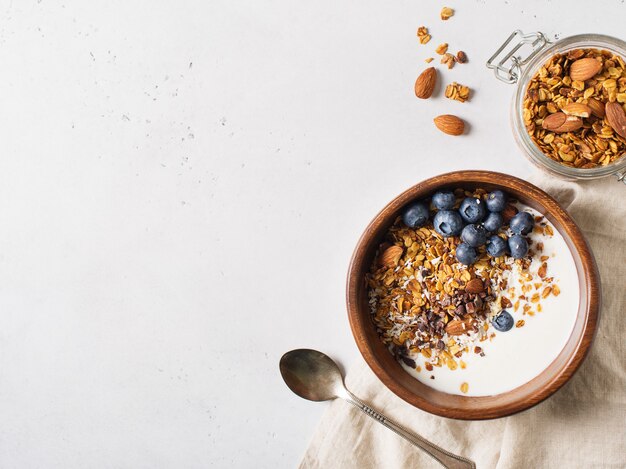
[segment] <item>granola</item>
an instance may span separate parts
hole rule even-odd
[[[443,7],[440,13],[440,15],[441,19],[445,21],[452,17],[454,15],[454,11],[452,8],[448,7]]]
[[[448,69],[450,69],[454,67],[454,66],[457,62],[455,56],[451,54],[446,52],[447,53],[444,53],[441,59],[440,63],[447,65]]]
[[[470,94],[470,88],[464,85],[454,82],[446,86],[445,92],[445,96],[450,99],[456,100],[460,102],[464,102],[469,100]]]
[[[428,29],[424,26],[420,26],[417,30],[417,36],[421,44],[426,44],[430,41],[431,37],[431,36],[428,31]]]
[[[556,54],[542,66],[529,82],[523,104],[523,118],[525,126],[532,140],[545,155],[561,164],[572,167],[586,169],[605,166],[622,157],[626,152],[626,135],[623,129],[623,117],[626,110],[626,65],[622,57],[605,50],[593,49],[576,49],[563,54]],[[612,113],[606,113],[610,106]]]
[[[442,55],[446,53],[448,49],[448,44],[446,43],[441,43],[435,50],[435,52],[440,55]]]
[[[369,303],[373,321],[382,340],[399,361],[419,372],[421,368],[416,363],[416,355],[421,354],[426,360],[425,367],[427,371],[444,366],[452,370],[468,366],[461,358],[468,353],[483,355],[482,348],[476,344],[496,337],[490,323],[503,309],[508,308],[524,316],[531,316],[540,311],[540,300],[552,294],[556,296],[561,292],[549,272],[549,259],[543,259],[539,269],[531,269],[531,255],[542,252],[542,243],[533,244],[528,258],[516,259],[508,256],[492,257],[486,255],[484,247],[480,247],[480,257],[473,265],[464,265],[457,260],[455,252],[462,240],[457,236],[443,237],[433,227],[431,222],[415,229],[407,227],[399,216],[388,232],[366,277],[369,290]],[[457,208],[464,197],[486,198],[486,191],[478,189],[472,193],[458,188],[455,192]],[[550,238],[554,233],[542,216],[536,216],[534,231]],[[516,326],[521,327],[525,320],[519,319]],[[509,283],[513,279],[519,288]],[[502,229],[498,236],[506,236]]]

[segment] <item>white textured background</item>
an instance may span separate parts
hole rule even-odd
[[[296,2],[292,0],[100,1],[1,0],[0,13],[0,468],[275,468],[296,466],[324,406],[297,399],[282,383],[276,364],[284,351],[299,347],[319,348],[346,364],[358,357],[344,311],[344,277],[353,246],[368,221],[393,196],[423,178],[458,168],[496,169],[525,177],[533,171],[515,148],[507,120],[512,88],[496,81],[483,63],[513,29],[541,30],[553,37],[593,31],[623,37],[624,0],[598,2],[599,12],[586,1],[449,1],[457,14],[447,23],[439,21],[440,0]],[[443,73],[445,80],[463,82],[475,90],[473,102],[462,104],[439,97],[425,102],[413,98],[413,81],[438,43],[444,41],[467,52],[470,62]],[[450,138],[435,130],[431,118],[440,113],[456,113],[472,124],[469,136]],[[420,47],[414,33],[421,23],[429,26],[434,40]]]

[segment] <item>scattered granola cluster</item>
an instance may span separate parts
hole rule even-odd
[[[437,77],[436,70],[432,67],[419,74],[415,84],[415,93],[418,98],[423,99],[429,99],[435,88]],[[434,119],[435,125],[443,132],[449,135],[460,135],[464,132],[465,126],[463,121],[455,115],[442,115]],[[440,63],[451,69],[458,63],[462,64],[468,61],[467,55],[464,51],[460,50],[455,55],[448,51],[449,47],[448,43],[441,43],[435,48],[435,52],[441,56]],[[445,93],[446,98],[462,102],[469,100],[471,91],[469,87],[454,82],[446,86]],[[421,44],[427,44],[431,39],[428,29],[424,26],[420,26],[417,30],[417,36]],[[454,10],[449,7],[443,7],[440,13],[441,19],[446,21],[454,15]],[[424,62],[430,63],[434,60],[433,57],[427,57]]]
[[[452,17],[454,15],[454,11],[452,8],[448,7],[443,7],[440,13],[440,15],[441,19],[445,21]]]
[[[476,262],[468,266],[456,260],[456,249],[462,242],[458,236],[443,237],[435,230],[430,222],[418,228],[409,228],[399,216],[381,245],[367,277],[371,315],[381,338],[398,360],[420,372],[422,368],[414,361],[418,353],[424,357],[427,372],[444,365],[452,370],[468,366],[461,358],[467,353],[483,354],[479,342],[495,338],[494,330],[508,330],[513,324],[504,329],[502,323],[496,323],[507,309],[518,316],[531,316],[541,311],[541,299],[551,295],[559,296],[560,290],[552,277],[547,277],[549,256],[541,256],[543,242],[535,242],[525,258],[515,259],[505,254],[498,257],[488,256],[484,247],[480,248],[480,256]],[[540,215],[535,219],[534,232],[550,238],[554,233],[551,226]],[[478,189],[472,193],[460,189],[455,192],[458,205],[466,197],[486,198],[486,192]],[[521,328],[525,322],[520,317],[514,325]],[[464,392],[469,388],[464,382]]]
[[[604,166],[615,161],[626,153],[626,65],[623,58],[608,51],[595,49],[576,49],[564,54],[557,54],[541,67],[529,83],[524,100],[523,118],[527,130],[533,141],[546,156],[566,166],[586,169]]]
[[[447,51],[449,47],[448,43],[440,43],[435,49],[435,53],[442,56],[440,63],[446,65],[448,69],[452,69],[456,63],[466,63],[468,60],[466,53],[460,49],[455,55]],[[429,42],[431,38],[427,28],[423,26],[420,26],[417,31],[417,36],[421,44],[425,44]],[[425,59],[426,64],[433,61],[432,56]]]
[[[435,50],[435,52],[440,55],[445,55],[448,49],[448,43],[441,43]]]
[[[448,85],[445,90],[445,95],[447,98],[463,102],[467,101],[469,98],[470,90],[467,86],[458,84],[457,82],[452,82],[454,83]]]
[[[426,44],[430,41],[431,37],[428,30],[425,26],[419,26],[417,30],[417,36],[421,44]]]

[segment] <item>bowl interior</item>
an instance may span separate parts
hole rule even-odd
[[[595,329],[599,307],[599,279],[594,259],[582,234],[574,222],[555,200],[532,184],[509,175],[484,171],[460,171],[431,178],[410,188],[392,201],[372,220],[359,241],[352,258],[348,275],[347,292],[347,304],[350,323],[357,344],[365,360],[383,383],[397,395],[416,407],[441,416],[466,420],[497,418],[515,413],[537,404],[560,388],[572,375],[582,362],[591,343]],[[476,397],[454,395],[435,390],[420,382],[405,371],[383,344],[378,335],[370,316],[365,278],[379,245],[388,229],[408,202],[425,197],[440,189],[453,189],[458,187],[473,189],[479,187],[489,190],[502,189],[521,202],[544,214],[564,238],[572,254],[576,267],[580,290],[579,304],[576,321],[568,342],[554,361],[541,373],[529,382],[511,391],[497,395]]]

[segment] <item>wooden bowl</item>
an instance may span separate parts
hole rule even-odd
[[[370,223],[358,242],[350,264],[347,285],[347,307],[351,328],[358,347],[365,360],[384,385],[407,402],[425,411],[444,417],[467,420],[477,420],[497,418],[513,414],[534,406],[555,392],[567,382],[582,363],[590,347],[596,328],[600,305],[600,285],[599,276],[593,255],[583,235],[572,219],[551,196],[530,183],[509,175],[486,171],[458,171],[437,176],[415,185],[391,201]],[[558,356],[543,372],[527,383],[511,391],[497,395],[475,397],[448,394],[431,388],[416,379],[406,372],[382,343],[374,326],[369,309],[365,277],[374,258],[378,246],[402,209],[409,202],[423,198],[441,189],[453,189],[458,187],[473,189],[479,187],[489,191],[496,189],[504,190],[514,198],[542,213],[562,235],[572,254],[577,271],[580,288],[579,308],[573,330],[568,341]]]

